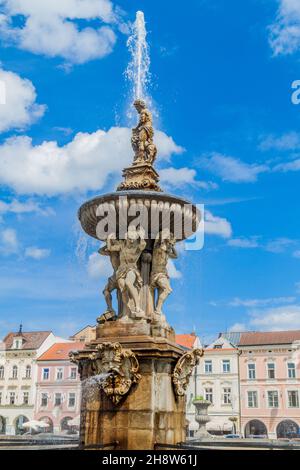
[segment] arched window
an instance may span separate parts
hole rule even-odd
[[[4,377],[4,366],[0,366],[0,379],[3,379]]]
[[[267,429],[265,425],[262,421],[258,420],[252,420],[247,423],[247,424],[245,428],[245,437],[248,438],[246,437],[258,436],[258,435],[267,437],[268,436]]]
[[[299,425],[295,422],[291,420],[282,420],[278,425],[276,430],[277,436],[277,438],[289,438],[298,437],[299,433]]]
[[[69,421],[72,420],[72,417],[64,417],[61,421],[60,423],[61,431],[67,431],[71,428],[70,427],[68,424]]]
[[[43,426],[42,429],[44,429],[44,432],[53,433],[53,422],[50,417],[45,416],[41,418],[40,417],[39,421],[43,422],[49,425],[48,426],[48,427]]]
[[[12,369],[12,377],[13,379],[17,379],[18,375],[18,368],[15,364]]]
[[[6,418],[5,418],[1,416],[0,417],[0,434],[5,434],[6,432]]]
[[[18,435],[22,434],[27,431],[25,430],[27,429],[23,428],[23,424],[29,421],[27,417],[22,415],[19,415],[15,420],[15,434]]]
[[[26,373],[25,375],[26,379],[30,379],[31,377],[31,367],[32,366],[28,365],[26,367]]]

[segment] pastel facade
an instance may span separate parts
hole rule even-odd
[[[189,436],[193,437],[198,426],[195,420],[195,408],[192,402],[196,396],[201,396],[212,403],[208,410],[208,414],[211,419],[206,428],[212,434],[220,435],[239,430],[240,424],[239,389],[238,358],[239,353],[237,348],[221,335],[218,339],[204,349],[204,355],[201,359],[192,376],[190,382],[187,392],[187,419],[189,423]]]
[[[78,372],[77,366],[69,361],[69,353],[73,350],[80,350],[84,348],[85,344],[81,342],[69,342],[67,343],[55,344],[38,358],[37,363],[37,373],[36,396],[34,415],[34,419],[46,421],[49,425],[48,432],[59,433],[71,430],[69,423],[71,419],[73,423],[77,423],[72,428],[79,428],[81,389],[80,378]]]
[[[77,332],[73,334],[70,338],[70,340],[78,342],[88,343],[96,339],[96,326],[94,326],[88,325],[83,328]]]
[[[0,434],[7,434],[11,435],[20,434],[24,432],[22,424],[33,419],[36,396],[37,365],[36,361],[38,356],[51,347],[57,341],[62,340],[54,336],[52,331],[22,332],[21,327],[18,333],[11,332],[6,336],[1,344],[0,357]]]
[[[250,435],[265,435],[271,438],[288,437],[299,433],[300,419],[300,409],[299,405],[300,395],[300,331],[284,331],[278,332],[242,333],[239,340],[240,360],[241,425],[243,433],[246,437]]]

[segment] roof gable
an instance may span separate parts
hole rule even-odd
[[[32,332],[22,332],[22,337],[23,341],[20,350],[35,350],[40,348],[40,347],[52,332],[50,331],[36,331]],[[20,338],[20,333],[9,332],[6,336],[3,341],[5,344],[5,349],[12,349],[14,338]]]

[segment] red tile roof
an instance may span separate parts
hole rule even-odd
[[[239,346],[252,345],[264,345],[285,344],[289,344],[297,340],[300,340],[300,330],[293,330],[289,331],[285,331],[263,332],[248,332],[242,333],[239,342]]]
[[[38,361],[52,361],[68,360],[69,358],[69,353],[74,350],[82,350],[85,346],[86,345],[82,342],[70,342],[66,343],[56,343],[53,345],[45,352],[40,356],[39,355]]]
[[[17,333],[11,332],[7,334],[3,341],[5,344],[6,349],[11,349],[13,345],[14,338],[19,337],[23,337],[23,343],[20,349],[25,350],[31,350],[38,349],[52,332],[50,331],[37,331],[33,332],[27,332]]]
[[[193,334],[177,334],[176,337],[176,343],[188,349],[192,349],[196,340],[196,335],[192,333]]]

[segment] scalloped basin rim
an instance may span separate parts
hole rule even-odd
[[[144,199],[150,199],[154,198],[156,199],[167,200],[171,202],[180,202],[186,204],[191,204],[196,207],[193,203],[177,196],[167,193],[153,191],[133,190],[126,191],[118,191],[97,196],[87,201],[81,205],[78,211],[78,217],[80,221],[80,216],[81,212],[84,208],[92,203],[100,202],[106,199],[116,199],[121,196],[138,197]]]

